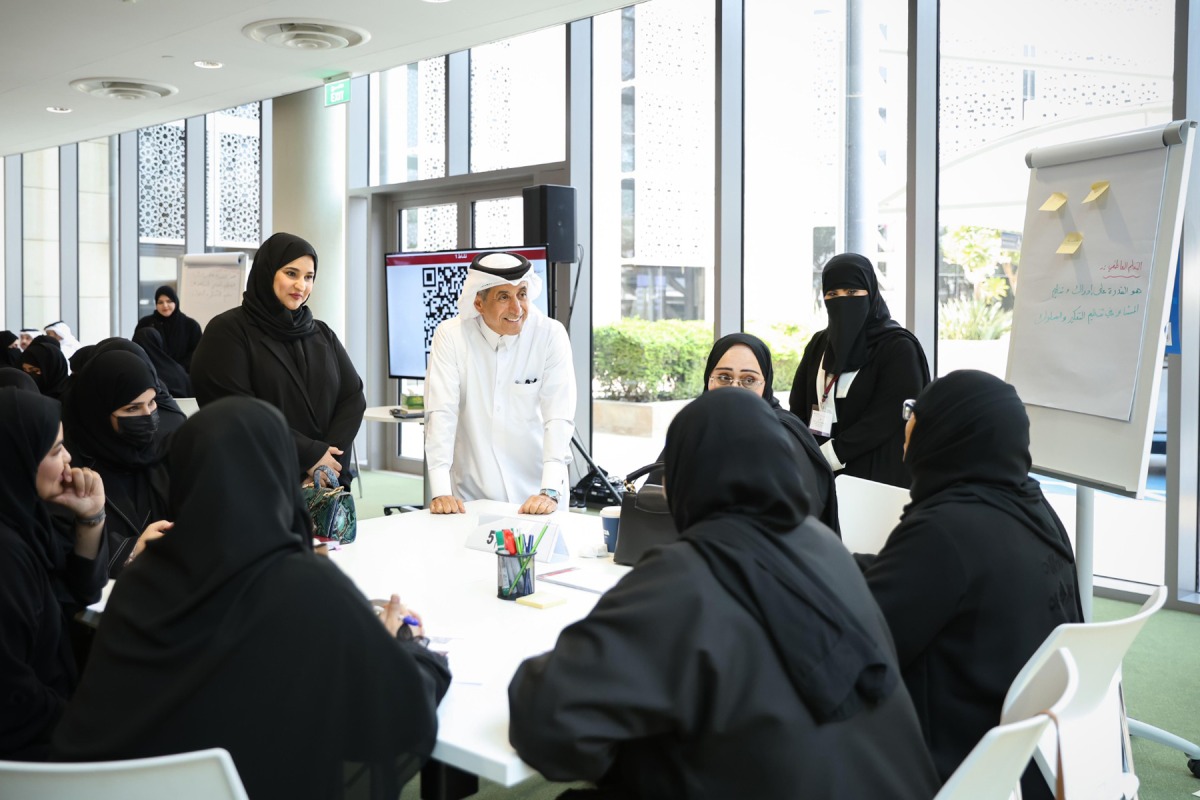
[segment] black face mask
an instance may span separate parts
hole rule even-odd
[[[151,414],[126,417],[117,417],[117,433],[123,439],[138,448],[145,447],[153,441],[159,426],[159,414],[156,408]]]
[[[828,316],[828,342],[833,358],[826,361],[825,369],[828,374],[839,375],[845,372],[858,369],[866,361],[866,345],[865,328],[870,309],[870,298],[866,296],[845,296],[826,301]]]

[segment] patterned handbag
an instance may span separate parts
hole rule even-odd
[[[314,526],[314,536],[322,539],[333,540],[341,544],[348,544],[354,542],[356,536],[357,518],[353,496],[341,486],[335,473],[328,466],[320,466],[314,471],[313,485],[302,489],[304,500]],[[321,476],[325,477],[325,485],[321,485]]]

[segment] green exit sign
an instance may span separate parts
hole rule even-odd
[[[328,107],[348,102],[350,99],[350,79],[344,79],[325,84],[325,106]]]

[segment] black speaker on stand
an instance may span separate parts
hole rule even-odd
[[[524,245],[546,245],[549,277],[555,295],[551,300],[551,315],[565,324],[569,323],[571,285],[569,265],[577,260],[576,243],[575,204],[576,190],[570,186],[543,184],[522,189]]]

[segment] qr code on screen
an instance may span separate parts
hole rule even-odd
[[[424,345],[427,364],[434,332],[439,323],[458,314],[457,302],[462,290],[467,271],[463,265],[422,266],[422,284],[423,304],[425,309],[424,330]]]

